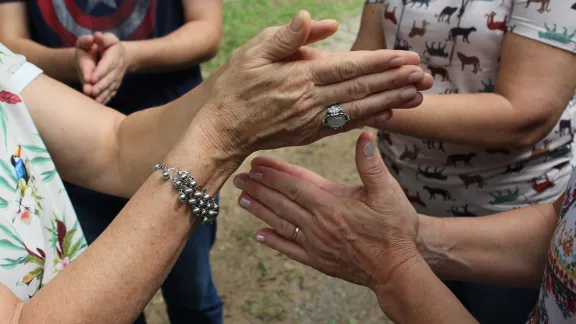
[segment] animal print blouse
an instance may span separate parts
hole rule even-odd
[[[437,216],[472,216],[489,214],[539,202],[552,203],[565,189],[572,170],[571,166],[576,107],[576,100],[573,99],[551,132],[531,149],[509,149],[487,150],[444,142],[423,140],[398,134],[380,133],[380,147],[387,163],[419,212]],[[381,16],[386,42],[398,49],[413,50],[422,56],[421,67],[432,74],[435,80],[433,88],[427,93],[444,94],[493,92],[499,68],[499,63],[505,31],[509,31],[576,54],[576,5],[575,0],[376,0],[368,0],[367,3],[385,3]]]

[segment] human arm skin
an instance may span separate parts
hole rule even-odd
[[[127,67],[128,72],[152,71],[159,72],[166,72],[201,63],[215,56],[219,49],[222,30],[222,9],[220,0],[183,0],[185,24],[166,36],[152,39],[121,42],[125,47]],[[76,48],[50,48],[42,45],[32,40],[28,28],[28,17],[26,5],[24,1],[0,3],[0,41],[13,51],[25,55],[29,61],[43,69],[45,73],[53,78],[65,83],[78,82],[79,78],[76,68]]]
[[[53,280],[45,286],[28,302],[19,301],[5,286],[0,286],[0,311],[0,323],[20,324],[31,323],[132,323],[160,287],[197,223],[196,218],[191,216],[190,211],[176,199],[176,191],[171,183],[162,179],[159,172],[153,173],[106,230],[88,249]],[[198,182],[205,185],[211,194],[215,194],[229,175],[230,169],[219,162],[218,150],[196,140],[205,136],[198,125],[192,124],[182,141],[163,162],[167,165],[191,171]],[[62,311],[62,305],[66,305],[66,311]]]
[[[184,10],[185,24],[166,36],[153,39],[123,42],[126,49],[128,64],[128,72],[137,72],[144,71],[163,72],[175,70],[199,64],[210,59],[216,55],[219,49],[222,35],[222,7],[221,0],[181,0]]]
[[[503,47],[500,67],[494,93],[436,95],[425,93],[422,105],[408,111],[395,111],[393,118],[387,122],[371,125],[381,129],[400,134],[485,148],[517,148],[530,147],[548,134],[557,122],[576,89],[576,56],[572,53],[508,32]],[[375,49],[386,46],[379,12],[383,8],[383,4],[367,4],[365,6],[360,34],[352,50]]]
[[[32,40],[28,28],[28,17],[26,4],[25,0],[12,2],[0,3],[0,42],[5,45],[14,52],[25,55],[29,61],[40,67],[46,74],[62,82],[69,83],[78,81],[79,77],[76,68],[76,50],[74,47],[64,48],[50,48],[40,44]]]
[[[539,287],[544,269],[551,238],[557,225],[559,213],[564,194],[553,204],[536,205],[483,217],[463,218],[437,218],[420,215],[420,224],[418,240],[419,249],[424,258],[436,274],[442,279],[479,282],[526,287]]]

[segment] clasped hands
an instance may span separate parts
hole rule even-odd
[[[102,104],[108,103],[116,94],[120,86],[129,65],[128,60],[124,46],[117,36],[111,33],[105,33],[97,32],[92,35],[83,35],[78,38],[75,47],[76,51],[75,55],[76,65],[79,80],[82,85],[82,90],[84,94],[92,98]]]

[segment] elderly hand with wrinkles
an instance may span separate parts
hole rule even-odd
[[[419,67],[419,56],[412,52],[388,50],[347,52],[330,52],[304,46],[328,37],[336,31],[338,26],[335,21],[312,21],[308,12],[302,11],[293,18],[291,23],[280,28],[269,28],[232,54],[230,60],[205,81],[211,85],[213,94],[206,108],[202,109],[195,118],[200,126],[206,128],[205,134],[220,134],[210,137],[214,145],[227,154],[227,158],[233,156],[240,162],[251,153],[259,150],[308,144],[326,136],[368,125],[376,121],[390,118],[392,108],[411,108],[421,104],[422,96],[418,91],[430,88],[434,80]],[[327,113],[327,107],[337,103],[352,120],[340,130],[322,126]]]

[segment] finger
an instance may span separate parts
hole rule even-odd
[[[277,159],[270,158],[266,157],[257,157],[252,160],[251,165],[252,168],[265,167],[272,168],[277,170],[294,176],[300,179],[307,181],[312,184],[320,188],[325,189],[330,189],[334,188],[338,184],[333,182],[326,179],[320,175],[300,166],[289,164]]]
[[[96,101],[102,104],[105,104],[107,98],[109,98],[112,92],[112,91],[109,87],[102,92],[95,98]]]
[[[97,44],[104,50],[120,42],[120,41],[117,36],[112,33],[106,33],[96,32],[94,35],[94,39]]]
[[[94,37],[91,35],[83,35],[79,37],[78,36],[76,43],[76,47],[86,51],[89,51],[92,46],[94,43]]]
[[[84,83],[83,88],[83,93],[88,96],[92,96],[92,85],[89,83]]]
[[[288,239],[292,240],[296,236],[295,241],[302,246],[304,238],[304,233],[301,232],[301,228],[297,229],[300,231],[296,234],[296,230],[297,226],[285,220],[278,215],[256,199],[246,193],[242,193],[238,199],[238,204],[253,215],[260,219],[273,228],[278,233]]]
[[[353,101],[340,104],[342,108],[350,117],[351,121],[361,120],[376,114],[403,106],[408,102],[412,101],[420,95],[414,87],[410,85],[403,88],[380,92],[369,96],[363,99]],[[317,121],[322,125],[322,120]],[[325,118],[322,114],[321,119]]]
[[[299,11],[292,19],[290,23],[281,27],[271,38],[266,40],[256,51],[258,58],[262,58],[269,62],[277,62],[282,60],[297,52],[299,48],[303,46],[306,42],[310,33],[311,19],[310,14],[306,11]]]
[[[415,53],[406,51],[384,50],[379,50],[375,51],[359,51],[333,54],[326,58],[309,63],[310,69],[314,83],[318,86],[327,85],[345,81],[360,77],[369,74],[383,72],[405,65],[409,62],[419,62],[419,56]]]
[[[423,70],[419,67],[410,65],[406,65],[398,68],[379,73],[375,73],[366,75],[350,80],[325,86],[314,88],[318,93],[317,98],[325,98],[324,104],[329,104],[346,102],[358,100],[365,98],[373,94],[388,90],[399,88],[412,84],[417,84],[424,80],[425,74]]]
[[[265,207],[275,211],[273,215],[267,214],[266,216],[277,218],[275,219],[268,218],[271,223],[267,223],[283,234],[290,238],[294,232],[295,226],[304,227],[308,223],[312,216],[307,211],[297,204],[281,193],[270,188],[258,182],[253,180],[246,174],[240,174],[234,178],[234,185],[244,191],[244,200],[239,200],[239,204],[248,210],[251,198],[257,200],[257,207]]]
[[[264,245],[285,255],[291,259],[304,264],[310,265],[308,254],[306,252],[303,247],[296,243],[283,237],[272,229],[263,228],[256,233],[256,240]]]
[[[324,201],[326,201],[331,197],[330,194],[304,180],[298,178],[271,168],[260,166],[251,170],[249,174],[250,179],[260,183],[269,188],[278,192],[308,211],[312,212],[322,207]],[[307,219],[295,219],[286,219],[295,224],[302,225]],[[289,216],[300,217],[300,214],[289,215]]]
[[[314,21],[313,19],[310,28],[310,32],[306,41],[304,45],[312,44],[326,39],[333,35],[337,32],[339,25],[337,21],[332,19],[326,19],[328,20]]]
[[[434,80],[434,79],[430,74],[426,73],[425,74],[424,79],[420,82],[416,84],[415,85],[418,91],[424,91],[429,89],[433,86]]]
[[[101,78],[111,73],[118,65],[117,58],[109,52],[105,52],[103,57],[98,63],[92,75],[92,80],[91,80],[93,84],[97,84]]]
[[[117,90],[112,88],[115,81],[116,76],[113,70],[111,72],[107,74],[96,83],[93,87],[93,96],[95,97],[99,95],[105,91],[105,90],[110,88],[110,90]]]
[[[363,183],[368,197],[372,196],[377,197],[383,193],[389,182],[388,179],[389,173],[380,155],[377,154],[373,134],[369,132],[364,132],[359,136],[356,147],[356,164],[358,172]]]

